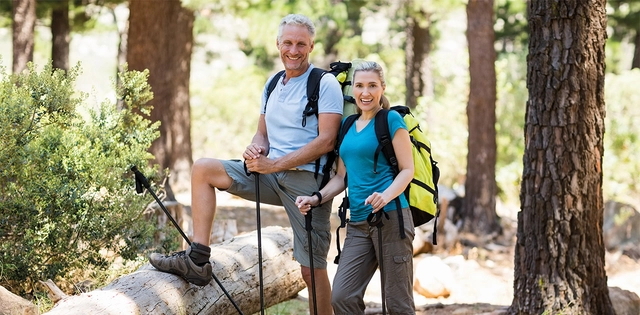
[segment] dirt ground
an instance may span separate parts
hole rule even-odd
[[[453,251],[432,253],[444,261],[453,271],[455,283],[449,298],[428,299],[416,293],[414,295],[418,315],[428,314],[433,315],[499,314],[510,305],[513,297],[513,246],[515,239],[515,214],[511,219],[509,214],[500,213],[503,223],[504,234],[494,243],[484,248],[461,245]],[[606,253],[606,264],[609,286],[615,286],[634,292],[640,296],[640,263],[620,253]],[[256,230],[256,222],[255,203],[245,201],[234,197],[221,195],[216,219],[235,219],[239,233]],[[290,226],[283,208],[261,205],[261,227],[273,225]],[[379,277],[374,276],[365,297],[368,306],[366,314],[378,314],[380,304]],[[330,262],[328,267],[330,276],[335,273],[336,265]],[[305,304],[306,290],[299,293],[298,300]],[[334,239],[329,256],[331,261],[336,253]],[[339,223],[337,216],[332,215],[333,232]],[[428,254],[420,254],[413,259],[415,265]],[[471,244],[472,240],[464,243]],[[340,232],[344,236],[344,229]]]

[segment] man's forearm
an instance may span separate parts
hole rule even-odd
[[[256,133],[252,139],[251,143],[256,144],[264,148],[264,152],[261,152],[261,154],[267,156],[269,152],[270,148],[268,140],[265,136],[260,133]]]
[[[275,160],[276,167],[280,170],[286,170],[316,161],[319,158],[325,154],[333,150],[335,141],[318,137],[301,148]]]

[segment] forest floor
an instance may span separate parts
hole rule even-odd
[[[467,246],[460,245],[454,250],[447,252],[437,252],[429,254],[440,257],[452,270],[455,283],[449,298],[428,299],[414,292],[414,296],[418,315],[481,314],[499,314],[511,304],[513,296],[513,270],[515,234],[515,215],[500,213],[503,224],[503,234],[493,241],[490,246],[480,247],[469,246],[474,241],[467,238],[464,242]],[[609,285],[634,292],[640,297],[640,262],[619,253],[606,253],[606,267]],[[234,197],[221,195],[216,219],[235,219],[239,233],[256,230],[255,204]],[[285,211],[280,207],[261,205],[261,227],[273,225],[282,226],[290,226]],[[375,275],[370,284],[365,297],[367,304],[367,314],[379,314],[380,292],[379,276]],[[306,290],[303,290],[294,301],[286,302],[288,306],[269,314],[298,314],[306,308]],[[332,215],[332,232],[338,225],[338,216]],[[330,262],[328,266],[330,277],[335,273],[336,265]],[[415,265],[428,254],[420,254],[413,259]],[[334,258],[337,250],[332,246],[329,256],[330,260]]]

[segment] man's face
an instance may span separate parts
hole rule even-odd
[[[314,43],[306,27],[295,25],[286,25],[283,29],[280,39],[277,43],[281,59],[286,70],[299,71],[306,71],[309,61],[309,55],[313,49]]]

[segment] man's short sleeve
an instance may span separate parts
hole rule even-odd
[[[266,108],[266,103],[268,99],[267,97],[268,91],[268,87],[270,83],[274,78],[277,74],[278,73],[271,75],[266,82],[264,86],[262,96],[261,94],[261,99],[260,114],[265,114]]]
[[[342,92],[340,84],[335,77],[329,73],[323,75],[321,80],[318,104],[318,113],[336,113],[342,115],[343,113],[343,107],[344,101]]]

